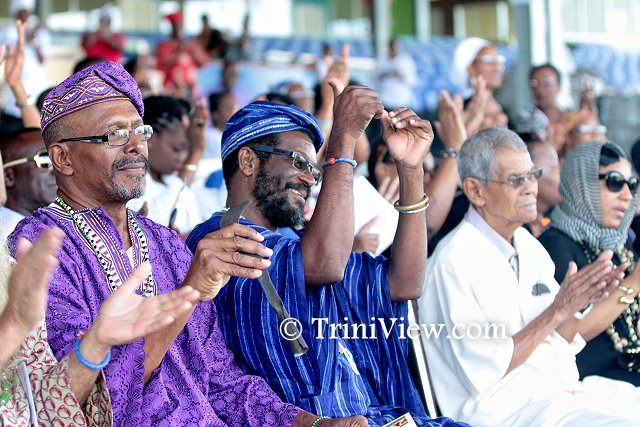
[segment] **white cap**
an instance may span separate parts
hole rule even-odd
[[[26,9],[32,12],[35,10],[35,0],[11,0],[10,7],[10,16],[14,17],[18,11],[22,9]]]
[[[479,38],[474,37],[462,40],[455,49],[453,64],[451,72],[451,79],[453,83],[460,87],[463,91],[463,95],[470,93],[468,68],[475,60],[478,54],[484,47],[492,45],[489,41]]]

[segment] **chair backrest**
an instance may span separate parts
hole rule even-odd
[[[414,378],[418,390],[425,404],[430,417],[435,418],[440,416],[435,396],[431,384],[426,355],[419,336],[413,337],[409,333],[411,342],[410,349],[414,354],[417,371],[417,378]],[[408,301],[408,319],[409,325],[417,324],[418,320],[414,306],[414,301]]]

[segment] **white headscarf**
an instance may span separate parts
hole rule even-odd
[[[484,47],[493,45],[489,41],[476,37],[463,39],[458,45],[455,51],[451,76],[452,82],[461,88],[462,92],[461,94],[463,98],[467,98],[473,94],[473,89],[469,85],[469,77],[468,68],[475,60],[478,54]]]
[[[22,9],[26,9],[32,12],[35,10],[35,0],[11,0],[10,7],[10,17],[14,17],[18,11]]]

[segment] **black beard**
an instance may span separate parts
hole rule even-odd
[[[146,188],[146,175],[149,170],[149,164],[148,159],[143,155],[141,154],[136,157],[125,157],[117,161],[112,164],[110,177],[114,183],[114,190],[117,196],[122,200],[127,201],[141,197],[144,193]],[[136,178],[136,184],[134,187],[130,188],[115,183],[115,179],[118,169],[129,164],[136,163],[140,163],[140,162],[144,163],[145,169],[145,174],[140,177]]]
[[[261,165],[256,179],[254,188],[252,193],[256,201],[256,206],[261,212],[270,225],[278,228],[287,227],[298,228],[304,224],[304,206],[298,207],[288,201],[289,188],[299,191],[304,195],[309,193],[309,189],[304,183],[294,184],[286,184],[283,190],[281,183],[281,178],[278,176],[271,176],[266,172],[265,168]]]

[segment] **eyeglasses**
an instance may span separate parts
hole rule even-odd
[[[47,170],[52,168],[52,163],[50,158],[46,149],[38,151],[33,157],[28,157],[14,160],[3,164],[3,168],[7,168],[16,166],[27,163],[33,161],[35,162],[37,168]]]
[[[509,185],[514,189],[518,189],[524,185],[526,179],[532,182],[536,182],[541,179],[544,170],[542,168],[538,168],[531,171],[525,175],[521,174],[512,176],[507,181],[488,180],[491,182]]]
[[[481,63],[488,64],[503,64],[507,61],[506,60],[505,56],[499,54],[497,55],[486,54],[477,58],[476,61]]]
[[[292,151],[284,150],[278,148],[267,146],[257,145],[255,146],[249,146],[252,150],[260,152],[264,152],[288,156],[293,159],[292,163],[293,167],[299,171],[304,173],[308,170],[310,171],[316,183],[317,183],[320,178],[322,174],[320,170],[311,165],[303,156],[298,153]]]
[[[109,132],[106,134],[98,136],[79,137],[62,139],[57,142],[72,142],[76,141],[83,142],[105,142],[110,146],[122,146],[128,143],[131,132],[127,129],[118,129]],[[133,129],[132,133],[136,135],[143,141],[147,141],[153,134],[153,128],[149,125],[142,125]]]
[[[604,180],[607,187],[610,191],[615,193],[620,192],[626,183],[632,195],[636,194],[638,187],[638,177],[632,177],[628,179],[630,180],[625,180],[623,174],[617,171],[610,171],[605,174],[599,174],[598,176],[599,180]]]
[[[531,79],[529,82],[531,88],[535,88],[539,86],[550,86],[557,85],[559,82],[557,78],[549,76],[544,78],[538,79]]]

